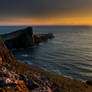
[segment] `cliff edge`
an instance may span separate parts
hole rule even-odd
[[[15,31],[15,32],[10,33],[2,35],[1,36],[4,41],[4,42],[9,49],[17,48],[15,49],[20,48],[25,48],[30,47],[36,45],[37,45],[41,42],[43,42],[54,37],[52,33],[44,34],[34,34],[33,31],[32,27],[27,27],[27,28]]]

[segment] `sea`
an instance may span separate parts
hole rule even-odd
[[[36,33],[54,33],[52,34],[56,37],[55,38],[47,40],[48,41],[43,42],[36,46],[27,48],[21,48],[17,50],[15,48],[13,51],[14,57],[21,62],[26,62],[24,63],[32,64],[41,68],[54,74],[58,75],[75,79],[82,80],[87,80],[92,79],[92,27],[90,26],[33,26],[33,32]],[[0,34],[4,34],[12,32],[26,27],[28,26],[0,26]]]

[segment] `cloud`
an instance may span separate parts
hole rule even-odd
[[[92,0],[0,0],[0,16],[5,17],[3,16],[7,17],[6,16],[10,17],[8,16],[13,17],[44,17],[53,16],[61,14],[62,16],[66,14],[78,12],[80,11],[91,10],[92,8],[91,3],[92,5]]]

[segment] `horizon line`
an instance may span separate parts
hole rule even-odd
[[[92,27],[92,25],[0,25],[1,26],[28,26],[26,27],[31,26],[85,26],[86,27],[87,26]]]

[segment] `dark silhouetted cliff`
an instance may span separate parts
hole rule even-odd
[[[7,40],[5,40],[5,43],[7,47],[11,49],[14,48],[24,48],[30,46],[34,45],[33,44],[33,40],[32,36],[33,34],[32,27],[28,27],[28,28],[20,30],[16,32],[14,32],[10,35],[11,34],[7,34],[7,37],[9,35],[13,37]],[[15,35],[16,35],[16,36],[15,37]]]
[[[50,33],[46,34],[33,34],[33,32],[32,27],[28,27],[24,29],[23,29],[10,33],[3,35],[1,35],[1,36],[4,41],[4,42],[9,49],[16,48],[24,48],[36,45],[40,43],[41,42],[43,42],[54,37],[53,34]]]

